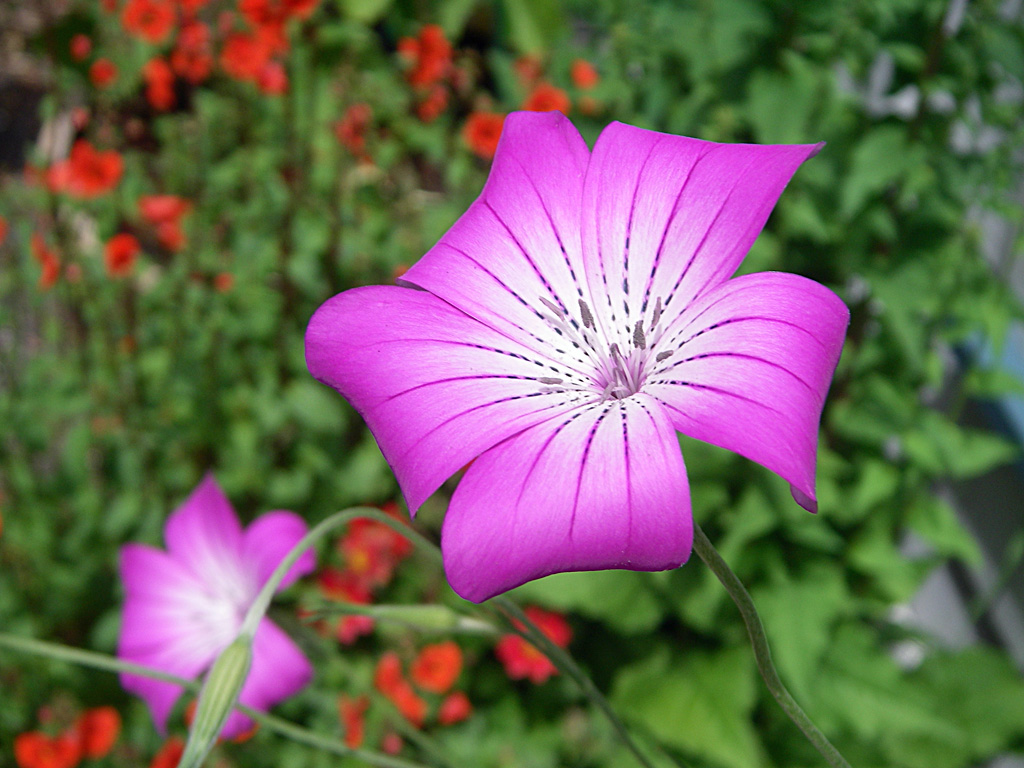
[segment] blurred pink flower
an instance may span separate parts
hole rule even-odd
[[[821,146],[718,144],[613,123],[603,130],[591,152],[570,121],[557,112],[508,115],[487,182],[478,200],[396,286],[360,287],[331,298],[314,314],[306,334],[306,359],[312,375],[343,393],[366,419],[414,512],[450,476],[471,462],[452,496],[441,533],[446,572],[456,593],[477,602],[536,578],[563,571],[614,568],[660,570],[678,566],[689,557],[693,535],[688,483],[676,431],[742,454],[784,477],[799,504],[814,511],[817,434],[824,398],[840,354],[849,314],[841,299],[820,284],[793,274],[761,273],[732,278],[794,171]]]
[[[117,656],[188,679],[196,679],[237,636],[246,612],[271,573],[307,531],[306,523],[293,512],[277,511],[264,514],[243,530],[230,504],[212,476],[208,476],[168,520],[164,529],[167,551],[140,544],[129,544],[121,549],[121,574],[126,594]],[[301,689],[312,679],[312,666],[294,642],[270,620],[264,617],[256,630],[251,671],[239,697],[241,703],[264,711]],[[124,673],[120,678],[124,687],[146,700],[158,729],[165,733],[167,719],[182,690],[177,685]],[[314,552],[304,552],[281,584],[281,590],[315,568]],[[236,712],[230,716],[221,734],[226,739],[250,728],[251,720]]]

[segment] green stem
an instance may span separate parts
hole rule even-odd
[[[192,693],[197,693],[201,687],[198,682],[177,677],[152,668],[128,662],[103,654],[13,635],[0,632],[0,647],[110,672],[132,674],[175,684]],[[264,728],[297,742],[340,756],[353,758],[379,768],[426,768],[423,764],[412,762],[365,750],[350,748],[343,743],[323,736],[275,716],[236,703],[235,708],[258,723]]]
[[[376,519],[386,516],[378,510],[370,508],[354,507],[334,513],[313,527],[287,554],[264,585],[249,609],[240,628],[239,634],[254,638],[259,623],[265,614],[281,583],[294,564],[316,541],[327,533],[353,519],[362,517]]]
[[[700,527],[694,523],[694,550],[721,582],[739,610],[747,629],[753,649],[757,665],[769,690],[780,706],[833,768],[850,768],[849,764],[803,711],[781,681],[774,666],[764,628],[751,597],[736,575],[713,546]]]
[[[568,653],[552,641],[536,626],[516,603],[504,597],[497,597],[492,600],[507,618],[514,630],[534,645],[561,671],[574,680],[594,706],[603,713],[613,727],[618,737],[639,763],[647,768],[654,768],[653,764],[641,750],[623,722],[591,679],[576,663]],[[670,758],[679,765],[677,760]]]

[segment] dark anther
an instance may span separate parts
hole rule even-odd
[[[637,321],[633,331],[633,343],[638,349],[646,349],[646,342],[642,327],[642,321]]]
[[[657,354],[655,359],[659,362],[667,359],[672,356],[673,352],[671,351],[664,351]]]
[[[553,311],[559,318],[564,318],[564,311],[557,305],[553,302],[543,297],[539,297],[541,302],[547,307]]]
[[[589,328],[594,329],[595,327],[593,316],[586,302],[581,298],[579,301],[579,306],[583,324],[585,328]]]
[[[563,379],[554,377],[542,377],[537,380],[541,383],[548,385],[558,385],[563,383]]]

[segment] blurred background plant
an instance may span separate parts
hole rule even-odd
[[[954,511],[947,488],[1020,460],[1020,441],[962,422],[971,405],[1022,394],[999,354],[1022,309],[1011,283],[1017,262],[985,260],[985,219],[1020,227],[1024,46],[1021,3],[1013,0],[693,1],[660,0],[13,0],[0,7],[0,620],[3,630],[111,652],[118,626],[117,548],[129,540],[157,543],[164,519],[209,470],[243,514],[292,508],[313,522],[348,504],[396,505],[395,481],[358,416],[306,373],[301,333],[322,300],[353,285],[391,281],[430,247],[480,191],[506,113],[516,109],[562,110],[591,142],[609,120],[718,141],[829,142],[797,175],[742,269],[795,271],[836,288],[854,316],[824,417],[819,472],[820,514],[812,518],[793,504],[784,482],[741,458],[689,440],[685,448],[697,518],[750,589],[763,613],[782,677],[852,764],[936,768],[974,765],[1024,747],[1024,682],[980,603],[974,616],[980,642],[956,649],[902,618],[922,583],[952,561],[961,575],[1001,563],[1007,585],[1020,561],[1023,496],[991,546],[982,547]],[[352,527],[322,559],[319,573],[274,617],[303,643],[318,667],[314,687],[281,707],[283,714],[342,739],[434,762],[488,766],[622,766],[628,758],[569,681],[551,675],[528,645],[477,637],[450,639],[332,610],[355,602],[457,602],[439,573],[374,524]],[[817,765],[819,759],[760,686],[738,615],[710,574],[697,561],[673,573],[574,573],[519,589],[560,644],[566,644],[635,729],[687,762],[723,768]],[[172,765],[186,714],[179,710],[166,743],[114,676],[0,651],[0,765]],[[340,761],[258,733],[248,743],[221,746],[218,760],[251,766]],[[112,707],[124,721],[110,749],[87,751],[78,722],[97,707]],[[417,528],[436,536],[446,501],[443,490],[418,517]]]

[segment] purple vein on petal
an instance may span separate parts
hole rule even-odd
[[[480,203],[493,215],[495,219],[502,227],[524,256],[534,272],[546,289],[551,297],[566,311],[566,308],[549,282],[547,278],[535,263],[532,257],[516,235],[489,201],[481,198]]]
[[[548,207],[547,203],[527,169],[519,158],[515,156],[514,161],[522,168],[524,178],[528,181],[536,196],[548,220],[572,280],[576,288],[579,299],[586,299],[580,282],[570,260],[562,238],[554,219]],[[578,325],[573,317],[572,321],[574,325]],[[564,311],[566,307],[560,303]]]
[[[637,200],[644,174],[655,151],[664,141],[666,137],[660,136],[651,145],[637,173],[625,230],[624,250],[623,259],[621,260],[622,270],[623,304],[627,319],[630,319],[629,296],[629,253],[634,217],[637,205]],[[599,223],[598,230],[598,237],[599,251],[603,241]],[[599,260],[602,270],[604,269],[603,253]],[[646,296],[644,305],[646,306]]]
[[[703,148],[690,167],[680,186],[673,203],[672,212],[666,221],[652,265],[648,278],[642,310],[645,313],[657,270],[662,258],[664,248],[668,234],[680,210],[680,201],[687,188],[695,169],[703,157],[711,151],[711,144]],[[684,269],[688,269],[693,257]]]
[[[586,467],[588,457],[593,443],[594,437],[602,421],[611,408],[611,404],[605,404],[601,412],[589,430],[580,463],[569,526],[568,531],[568,538],[570,542],[572,541],[578,507],[580,491],[584,472]]]
[[[674,340],[685,331],[693,323],[689,323],[674,334],[672,338],[661,342],[660,346],[670,347],[675,346],[676,349],[681,349],[688,343],[699,337],[722,327],[741,322],[756,321],[780,324],[794,328],[808,336],[825,349],[826,344],[811,331],[797,323],[782,319],[760,316],[744,316],[746,317],[729,318],[713,324],[701,330],[694,333],[679,343]]]
[[[717,222],[726,208],[735,191],[739,188],[748,170],[757,158],[752,157],[746,164],[741,172],[737,173],[734,178],[734,184],[724,197],[717,211],[705,230],[675,284],[666,296],[663,303],[666,309],[682,284],[691,267],[697,259]],[[715,275],[713,271],[707,282],[696,291],[692,292],[691,301],[702,294],[708,287]],[[701,155],[694,164],[694,169],[713,153],[713,149]],[[673,211],[672,220],[677,212]],[[687,181],[691,178],[688,173]]]
[[[668,374],[671,370],[688,362],[705,359],[722,357],[742,359],[764,364],[788,374],[816,397],[820,397],[818,390],[789,368],[779,363],[759,356],[742,353],[730,352],[707,352],[671,362],[671,359],[664,361],[672,364],[652,373],[648,380],[652,382],[663,382],[659,377],[663,374]]]
[[[783,412],[766,403],[753,398],[712,385],[684,380],[660,380],[655,383],[662,385],[674,385],[686,387],[694,389],[710,391],[727,397],[731,397],[768,410],[781,416],[786,416]],[[678,408],[663,400],[660,400],[664,405],[680,413],[686,414]]]

